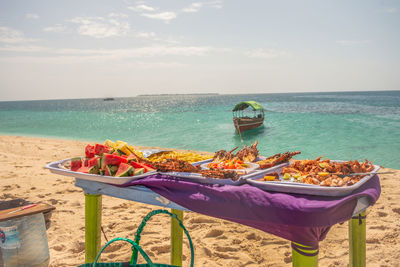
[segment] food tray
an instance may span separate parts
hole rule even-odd
[[[209,177],[205,177],[200,174],[196,173],[182,172],[159,172],[160,174],[169,176],[178,177],[188,181],[202,183],[208,184],[227,185],[240,185],[245,183],[245,178],[244,180],[242,176],[236,181],[231,180],[233,179],[221,179]]]
[[[350,195],[353,191],[357,189],[365,183],[376,174],[371,174],[367,175],[354,185],[341,187],[327,187],[323,186],[300,183],[291,181],[287,181],[282,179],[281,174],[280,177],[281,181],[258,181],[254,180],[263,177],[266,173],[276,172],[280,175],[284,165],[278,168],[267,172],[263,172],[263,174],[255,175],[246,180],[246,183],[259,188],[266,191],[272,191],[288,193],[304,194],[308,195],[331,196],[335,197],[338,196],[343,196]],[[371,172],[377,172],[380,167],[374,164],[374,170]],[[331,161],[341,162],[342,161],[336,160]]]
[[[180,172],[159,172],[160,174],[177,177],[190,181],[194,182],[210,184],[227,185],[240,185],[245,183],[247,178],[253,177],[253,176],[258,174],[262,171],[263,173],[267,173],[269,170],[274,169],[279,166],[271,167],[270,169],[260,170],[256,170],[251,173],[242,176],[236,181],[231,180],[233,179],[221,179],[209,177],[205,177],[201,175],[196,173]],[[195,166],[201,165],[199,166],[206,165],[210,162],[213,160],[212,159],[208,159],[206,160],[201,161],[197,162],[191,164]],[[261,160],[264,158],[262,157],[258,157],[257,160]],[[280,165],[278,166],[287,164],[285,163]]]
[[[258,164],[247,162],[244,163],[250,166],[249,168],[241,169],[223,169],[225,170],[229,170],[234,171],[240,174],[243,173],[245,175],[255,171],[259,166]],[[202,164],[199,166],[203,169],[210,169],[206,166],[210,163],[207,162]]]
[[[285,167],[289,165],[289,163],[287,162],[265,169],[257,169],[254,171],[248,174],[243,176],[244,179],[256,179],[264,177],[265,175],[269,173],[276,172],[280,173],[283,167]]]
[[[156,171],[152,171],[141,175],[125,177],[116,177],[100,175],[83,173],[72,171],[64,167],[63,164],[69,161],[71,159],[66,159],[58,161],[49,163],[45,167],[53,173],[61,175],[68,176],[81,179],[100,182],[105,183],[118,185],[122,185],[130,182],[136,180],[152,175],[156,174]]]

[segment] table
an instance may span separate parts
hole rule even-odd
[[[155,205],[172,209],[172,213],[176,214],[182,221],[183,217],[183,212],[191,210],[169,200],[157,193],[143,186],[138,185],[126,187],[117,187],[112,185],[80,179],[76,179],[75,185],[83,189],[85,193],[85,242],[86,250],[85,259],[86,263],[93,262],[97,254],[100,249],[101,233],[102,200],[101,195],[105,195],[138,202]],[[367,196],[361,194],[356,200],[356,204],[352,212],[352,216],[349,223],[350,266],[366,266],[366,245],[365,241],[366,235],[366,222],[365,211],[371,203]],[[318,266],[318,247],[311,245],[305,245],[292,241],[292,266]],[[173,219],[171,222],[171,264],[176,265],[182,265],[182,230]],[[376,178],[379,186],[379,181],[377,177]]]

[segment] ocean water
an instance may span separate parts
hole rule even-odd
[[[134,145],[167,147],[171,148],[200,150],[214,152],[221,149],[229,150],[237,146],[249,145],[257,139],[259,152],[265,156],[288,151],[302,151],[297,159],[315,158],[321,156],[332,159],[349,160],[361,160],[368,159],[376,164],[386,167],[400,169],[400,91],[382,91],[378,92],[349,92],[226,95],[177,95],[143,96],[128,98],[117,98],[111,102],[99,99],[28,101],[0,102],[0,133],[7,135],[37,136],[102,142],[106,139],[126,141]],[[235,131],[232,120],[232,109],[236,103],[247,100],[256,100],[265,107],[265,120],[263,126],[244,133],[240,136]]]

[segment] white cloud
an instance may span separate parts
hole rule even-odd
[[[216,0],[214,1],[206,2],[206,5],[212,7],[212,8],[221,9],[223,6],[223,0]]]
[[[138,58],[158,57],[163,56],[204,56],[208,52],[213,49],[209,47],[193,46],[150,46],[148,47],[144,47],[128,49],[113,49],[109,50],[101,49],[60,49],[55,52],[61,55],[68,56],[66,55],[75,56],[85,56],[89,59],[115,59]]]
[[[128,15],[123,13],[111,13],[107,15],[110,17],[117,18],[128,18]]]
[[[256,58],[269,59],[281,57],[286,57],[290,56],[288,52],[274,49],[253,49],[255,50],[250,50],[245,52],[245,55],[251,58]]]
[[[130,31],[130,24],[124,21],[121,21],[115,18],[106,19],[102,17],[77,17],[71,20],[71,22],[81,25],[78,28],[78,34],[90,36],[96,38],[105,38],[109,37],[122,36],[126,35]]]
[[[37,14],[31,13],[29,13],[24,16],[28,19],[39,19],[39,15]]]
[[[136,37],[143,38],[153,38],[157,35],[153,32],[138,32],[137,34],[136,32]]]
[[[0,47],[0,51],[15,52],[39,52],[48,50],[49,49],[45,47],[26,45],[28,46],[20,45],[15,45],[13,46],[9,45],[5,45],[7,46]]]
[[[163,12],[159,13],[144,13],[140,15],[148,18],[162,20],[167,23],[169,23],[169,21],[176,18],[177,16],[175,12]]]
[[[4,27],[0,26],[0,43],[16,44],[19,43],[26,43],[31,42],[36,40],[33,39],[25,38],[22,32],[19,31],[8,27]]]
[[[364,44],[370,43],[370,40],[337,40],[336,43],[337,43],[344,46],[352,46]]]
[[[56,33],[65,31],[66,28],[67,27],[61,24],[56,24],[56,25],[43,28],[43,31],[48,32],[54,32]]]
[[[193,13],[198,12],[203,5],[203,3],[199,2],[194,2],[196,3],[192,3],[189,7],[182,9],[183,12],[189,13]]]
[[[387,13],[397,13],[398,9],[397,11],[397,8],[393,7],[389,8],[385,8],[387,9],[383,10]]]
[[[155,8],[142,4],[134,6],[130,6],[127,8],[136,12],[151,12],[156,11],[156,8]]]

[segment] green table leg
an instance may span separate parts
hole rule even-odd
[[[362,212],[357,216],[353,217],[349,222],[349,246],[350,252],[349,254],[350,258],[350,262],[349,267],[366,267],[366,213]]]
[[[93,194],[85,194],[85,263],[93,263],[97,255],[100,250],[101,240],[101,227],[102,205],[102,199],[101,195]]]
[[[173,218],[171,218],[171,265],[182,266],[182,247],[183,229],[180,227],[178,222]],[[171,209],[171,213],[177,215],[178,219],[180,219],[183,223],[183,210]]]
[[[317,267],[318,265],[318,248],[314,248],[309,246],[303,245],[293,242],[292,243],[292,266],[295,267]]]

